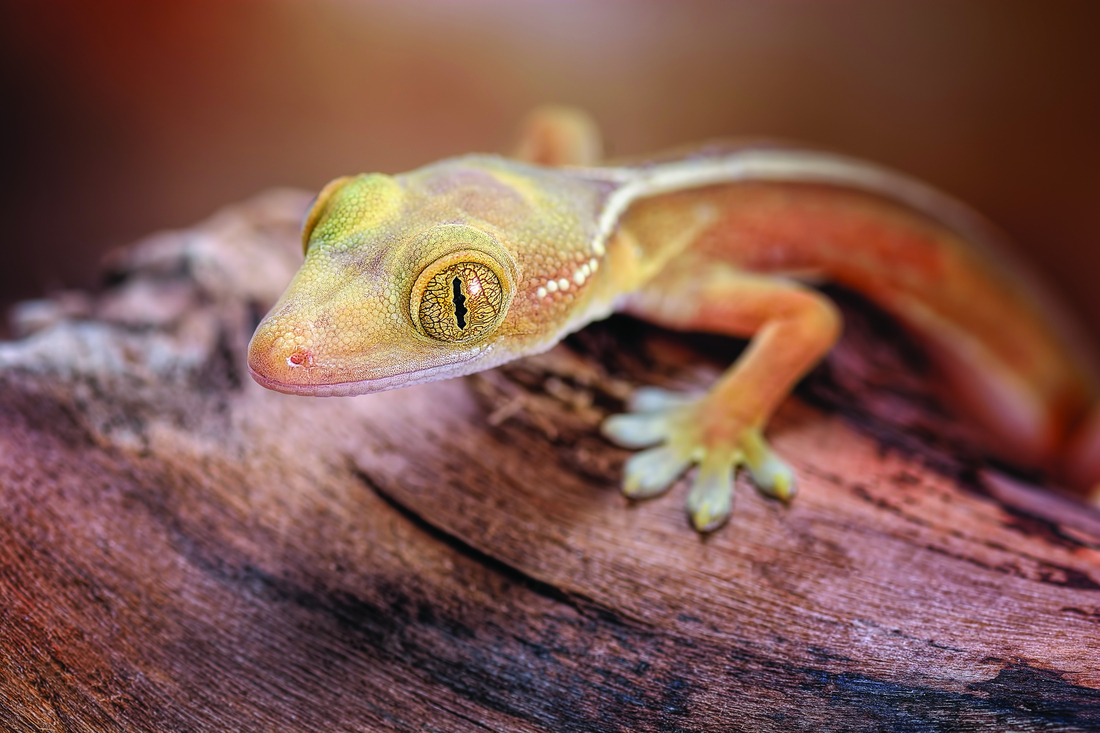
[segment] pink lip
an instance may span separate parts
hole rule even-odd
[[[289,384],[270,379],[259,373],[249,365],[249,372],[254,381],[266,388],[281,393],[294,395],[323,397],[334,396],[350,396],[385,390],[388,386],[371,386],[378,382],[382,382],[387,380],[367,380],[328,384]]]
[[[267,389],[286,394],[305,396],[327,397],[332,396],[353,396],[380,392],[461,375],[469,372],[454,368],[474,359],[475,355],[459,362],[409,373],[404,373],[362,380],[325,384],[291,384],[274,380],[258,372],[249,364],[249,373],[256,382]]]

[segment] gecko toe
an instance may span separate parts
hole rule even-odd
[[[759,462],[751,462],[747,465],[753,482],[762,492],[786,502],[793,498],[797,490],[797,484],[794,472],[787,463],[777,457],[772,451],[768,450],[764,457]]]
[[[634,391],[628,402],[628,408],[631,412],[638,413],[654,412],[687,406],[699,400],[702,395],[696,394],[672,391],[656,387],[640,387]]]
[[[788,464],[777,456],[758,429],[749,429],[742,435],[741,442],[744,464],[749,471],[753,482],[764,493],[784,501],[790,500],[796,493],[796,483],[795,474]]]
[[[727,522],[732,512],[734,486],[733,482],[734,458],[716,458],[708,456],[702,463],[686,502],[686,507],[695,529],[700,532],[710,532],[719,528]]]
[[[641,452],[628,459],[624,467],[623,493],[629,498],[640,499],[655,497],[667,491],[675,480],[687,469],[691,462],[691,456],[669,446],[663,446]]]
[[[622,447],[638,449],[649,447],[665,441],[673,429],[666,411],[655,412],[635,413],[613,415],[602,422],[601,431],[606,437]]]

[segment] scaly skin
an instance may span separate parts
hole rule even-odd
[[[699,531],[714,530],[731,516],[733,470],[744,465],[760,489],[785,500],[795,493],[795,473],[771,451],[763,435],[768,418],[797,382],[832,347],[842,324],[829,300],[795,280],[803,276],[830,278],[865,294],[923,338],[968,408],[1016,458],[1047,465],[1066,464],[1080,487],[1091,486],[1100,474],[1100,420],[1089,416],[1097,395],[1091,373],[1071,351],[1031,286],[996,261],[990,228],[963,206],[903,176],[840,156],[773,146],[715,147],[669,161],[625,167],[592,167],[600,146],[592,125],[581,113],[556,108],[533,116],[519,154],[555,168],[491,156],[459,157],[394,177],[376,174],[337,179],[319,194],[303,229],[306,260],[286,292],[258,328],[249,349],[249,366],[256,381],[280,392],[318,396],[362,394],[471,373],[546,349],[573,331],[618,309],[676,329],[708,331],[752,338],[751,345],[709,393],[695,400],[650,389],[639,391],[630,414],[609,418],[603,432],[621,445],[646,449],[627,462],[623,491],[636,498],[659,494],[693,463],[701,466],[688,500],[689,515]]]

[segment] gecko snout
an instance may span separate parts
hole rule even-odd
[[[310,384],[312,380],[310,373],[315,364],[312,329],[308,323],[298,323],[289,327],[276,318],[265,320],[255,332],[249,345],[247,360],[250,372],[255,380],[264,386],[281,391],[298,391],[293,388]]]

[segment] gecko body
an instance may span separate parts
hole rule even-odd
[[[249,370],[261,385],[292,394],[323,396],[362,394],[472,373],[545,350],[573,331],[618,310],[673,328],[752,338],[746,351],[706,395],[692,398],[655,389],[638,390],[629,413],[607,419],[602,432],[620,445],[642,450],[625,464],[624,493],[637,499],[660,494],[691,465],[700,466],[686,504],[698,530],[714,530],[731,516],[734,470],[745,466],[759,489],[785,500],[795,492],[795,473],[769,446],[763,434],[768,418],[797,382],[833,346],[842,326],[836,308],[803,281],[826,278],[861,292],[920,336],[954,386],[964,408],[991,429],[1002,449],[1027,462],[1067,464],[1082,486],[1093,482],[1098,429],[1087,429],[1098,391],[1090,369],[1034,287],[997,259],[993,229],[962,205],[907,176],[843,156],[774,145],[712,146],[675,159],[624,166],[598,167],[593,131],[582,116],[557,110],[535,118],[519,150],[526,161],[479,155],[450,159],[397,177],[374,174],[337,179],[320,193],[303,226],[304,264],[286,292],[259,326],[249,348]]]

